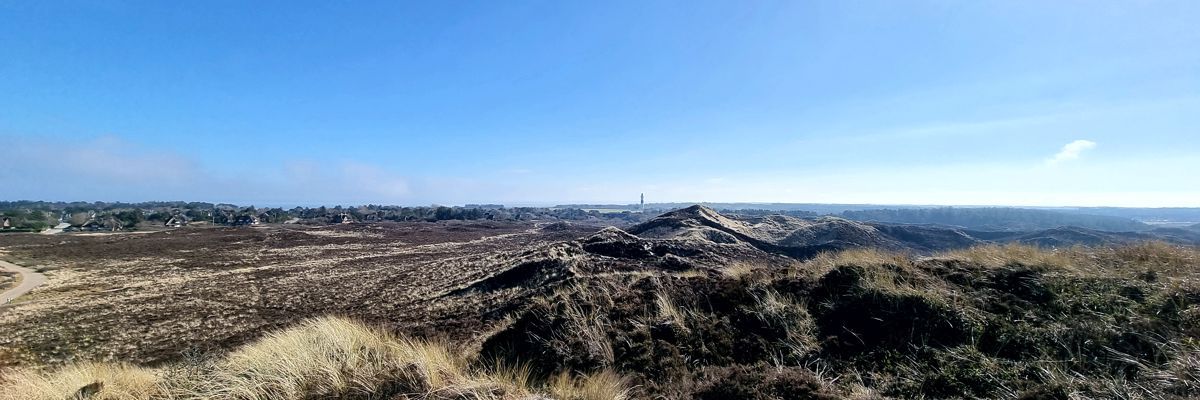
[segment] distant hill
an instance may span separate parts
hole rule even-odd
[[[1122,217],[1147,222],[1165,222],[1194,223],[1200,221],[1200,208],[1171,207],[1151,208],[1098,207],[1056,207],[1044,209],[1058,211],[1068,213]]]
[[[1175,243],[1189,243],[1196,244],[1200,243],[1200,229],[1192,228],[1156,228],[1148,232],[1154,235],[1157,239]]]
[[[857,248],[873,248],[908,251],[925,254],[986,243],[1019,243],[1050,247],[1067,247],[1075,245],[1110,245],[1154,241],[1191,245],[1200,244],[1200,233],[1180,228],[1132,229],[1099,229],[1071,226],[1065,222],[1088,223],[1090,217],[1102,219],[1109,218],[1049,212],[1044,216],[1037,210],[1018,210],[1014,215],[1024,218],[1042,217],[1036,221],[1056,221],[1063,224],[1050,228],[1038,228],[1025,230],[963,229],[944,224],[920,224],[867,221],[856,221],[838,217],[798,218],[780,215],[754,216],[721,213],[708,207],[696,205],[663,214],[648,221],[628,227],[626,232],[642,239],[672,239],[685,242],[692,246],[750,246],[765,252],[804,258],[823,252]],[[1009,221],[1008,226],[1017,226],[1010,221],[1021,221],[1017,217],[1001,218],[1005,209],[975,209],[976,214],[961,213],[965,215],[995,215],[988,221]],[[1119,228],[1140,227],[1140,223],[1124,219],[1123,224],[1110,224]],[[1089,225],[1101,225],[1093,221]]]
[[[958,230],[934,227],[867,224],[835,217],[804,219],[778,215],[763,217],[727,216],[705,206],[697,205],[670,212],[629,228],[628,232],[642,238],[665,239],[678,239],[696,243],[704,242],[729,245],[743,243],[767,252],[806,257],[822,252],[861,247],[928,252],[965,247],[980,242]]]
[[[993,231],[1029,231],[1050,229],[1068,226],[1112,232],[1145,231],[1151,229],[1151,226],[1128,218],[1112,216],[1080,214],[1046,210],[1014,208],[967,208],[943,207],[941,208],[909,209],[889,209],[846,211],[841,214],[845,218],[860,221],[912,224],[933,224],[959,227],[976,230]]]

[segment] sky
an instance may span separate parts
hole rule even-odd
[[[0,1],[0,200],[128,201],[179,200],[264,205],[635,203],[642,192],[649,202],[761,202],[1066,206],[1200,206],[1200,2],[1192,1],[415,1],[347,2],[285,1]]]

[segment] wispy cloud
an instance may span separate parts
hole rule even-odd
[[[169,149],[156,149],[134,143],[115,135],[87,139],[39,138],[24,136],[0,136],[5,148],[0,157],[0,200],[120,200],[125,201],[166,200],[226,201],[246,204],[264,202],[279,204],[304,203],[354,204],[354,202],[403,203],[412,200],[414,193],[408,177],[381,166],[351,161],[338,162],[298,161],[251,170],[247,169],[222,174],[205,167],[201,160]]]
[[[288,201],[287,197],[310,199],[320,202],[342,203],[353,204],[357,202],[366,203],[403,203],[411,198],[413,193],[409,178],[379,166],[352,161],[332,162],[322,162],[315,160],[296,160],[284,164],[283,182],[274,183],[276,195],[285,195],[275,201],[282,203]]]
[[[139,146],[112,135],[86,140],[76,140],[72,141],[15,137],[2,137],[5,144],[6,161],[12,167],[0,170],[0,177],[13,173],[10,179],[18,178],[26,173],[25,169],[37,170],[47,178],[45,185],[62,184],[62,178],[80,176],[99,184],[125,184],[131,182],[151,182],[155,185],[166,186],[189,184],[203,175],[198,165],[190,159],[170,150],[152,149]]]
[[[414,174],[386,165],[350,160],[294,159],[247,168],[213,168],[198,156],[169,149],[155,149],[114,135],[81,139],[0,135],[0,199],[111,201],[177,200],[222,202],[264,206],[284,205],[431,204],[458,204],[497,201],[524,201],[539,199],[547,191],[521,178],[538,172],[526,169],[503,171],[510,176],[498,181],[472,177]]]
[[[1061,150],[1051,158],[1047,159],[1046,162],[1049,165],[1056,165],[1063,162],[1078,159],[1083,152],[1095,148],[1097,144],[1092,141],[1079,139],[1071,142],[1063,146]]]

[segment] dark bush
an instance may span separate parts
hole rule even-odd
[[[913,292],[899,292],[874,286],[866,279],[867,271],[861,266],[840,266],[826,274],[821,280],[815,294],[816,301],[810,302],[810,307],[817,320],[822,335],[826,338],[827,350],[837,352],[853,352],[883,350],[898,350],[903,351],[923,347],[943,347],[957,345],[966,341],[972,332],[971,323],[958,312],[932,295]]]

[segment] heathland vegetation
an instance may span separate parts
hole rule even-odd
[[[292,399],[327,398],[618,399],[627,397],[754,398],[768,399],[856,397],[1184,398],[1200,395],[1200,293],[1195,270],[1200,251],[1149,243],[1116,248],[1050,250],[1021,245],[983,246],[923,258],[865,248],[825,254],[783,269],[748,264],[731,265],[718,274],[693,273],[639,278],[632,288],[597,277],[578,280],[531,304],[503,330],[489,337],[480,354],[464,354],[448,343],[406,338],[342,318],[314,319],[264,337],[220,357],[183,361],[152,368],[120,364],[84,362],[44,371],[29,370],[7,374],[2,399],[60,399],[78,395],[100,399]]]
[[[1190,244],[1126,240],[1054,246],[1070,239],[985,239],[952,228],[879,225],[829,217],[807,219],[778,215],[726,215],[705,207],[689,207],[623,229],[565,222],[428,222],[176,229],[147,234],[105,235],[5,235],[0,255],[46,273],[49,282],[0,311],[0,399],[355,399],[814,399],[859,398],[1187,399],[1200,394],[1200,251]]]

